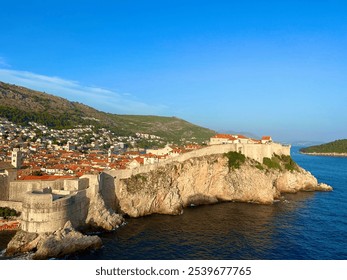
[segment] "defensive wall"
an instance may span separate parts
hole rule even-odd
[[[9,200],[9,184],[10,182],[15,180],[17,176],[17,172],[15,169],[12,169],[8,170],[4,170],[4,171],[0,173],[0,200]]]
[[[8,200],[9,195],[8,194],[8,176],[4,174],[0,174],[0,200]]]
[[[121,179],[125,179],[138,174],[143,173],[147,173],[165,165],[175,162],[183,162],[192,158],[227,153],[232,151],[235,152],[239,152],[250,158],[255,160],[261,163],[265,157],[271,158],[274,154],[281,155],[290,155],[290,145],[286,146],[278,143],[270,142],[272,143],[260,144],[241,143],[229,144],[213,145],[189,152],[185,153],[158,163],[146,165],[142,165],[134,169],[118,170],[107,171],[107,173],[116,178],[116,180]]]
[[[173,158],[155,164],[143,165],[135,169],[119,170],[111,171],[97,175],[85,175],[78,179],[60,179],[53,181],[48,180],[18,181],[9,182],[8,187],[8,206],[22,212],[22,230],[30,232],[52,232],[64,226],[69,219],[75,228],[79,228],[85,225],[85,221],[87,217],[91,201],[99,194],[104,198],[106,206],[114,209],[117,205],[117,199],[115,193],[117,180],[124,179],[140,173],[147,173],[165,165],[175,162],[183,162],[192,158],[226,153],[232,151],[239,152],[252,159],[262,162],[263,158],[266,157],[272,158],[273,154],[284,155],[290,155],[290,146],[285,146],[276,143],[258,144],[245,144],[239,143],[235,144],[225,144],[208,146],[204,148],[179,155]],[[4,180],[5,177],[0,176],[0,180]]]
[[[40,233],[47,232],[52,232],[64,226],[67,221],[71,221],[72,225],[77,229],[85,226],[85,222],[87,217],[91,200],[95,197],[100,190],[100,178],[96,175],[88,175],[77,179],[67,179],[52,181],[37,181],[17,182],[13,186],[16,190],[15,194],[17,199],[22,199],[22,219],[21,226],[23,231]],[[30,190],[20,194],[26,188]]]
[[[9,189],[8,187],[9,196],[8,200],[12,201],[16,201],[20,202],[24,200],[24,195],[28,192],[38,190],[42,190],[48,188],[59,191],[59,190],[74,191],[82,190],[88,188],[89,184],[89,180],[87,178],[83,178],[79,179],[78,178],[74,179],[69,179],[47,180],[17,180],[9,183]]]
[[[70,220],[73,226],[77,229],[85,225],[85,221],[87,217],[90,202],[90,198],[88,198],[87,190],[82,190],[65,196],[65,192],[54,192],[50,189],[45,189],[41,191],[32,191],[27,193],[24,197],[22,212],[22,220],[21,224],[22,230],[29,232],[35,232],[39,233],[46,232],[52,232],[63,227],[68,220]]]

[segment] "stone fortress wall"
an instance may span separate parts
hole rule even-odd
[[[87,195],[87,190],[79,191],[70,195],[65,195],[65,191],[60,195],[61,192],[54,192],[50,189],[43,189],[45,190],[28,192],[24,197],[22,209],[22,221],[21,226],[23,231],[40,233],[45,232],[52,232],[63,227],[69,219],[76,230],[77,229],[84,225],[88,212],[89,206],[89,199]]]
[[[0,201],[8,201],[9,199],[9,184],[10,182],[15,180],[17,175],[17,173],[14,169],[10,170],[5,170],[4,171],[0,173]],[[0,204],[1,207],[5,207],[6,206],[1,206]]]
[[[107,171],[107,173],[117,178],[116,180],[129,178],[130,177],[142,173],[147,173],[156,169],[162,166],[175,162],[183,162],[192,158],[212,155],[217,154],[222,154],[230,152],[239,152],[250,158],[255,160],[261,163],[265,157],[271,158],[274,154],[281,155],[286,155],[290,156],[290,145],[283,145],[278,143],[270,142],[272,143],[261,144],[241,143],[229,144],[213,145],[205,147],[201,149],[185,153],[173,158],[158,163],[147,165],[143,165],[137,168],[132,169]]]
[[[8,176],[4,174],[0,174],[0,201],[4,201],[8,200]],[[0,204],[1,207],[5,207],[6,206],[1,206]]]
[[[118,180],[127,178],[140,173],[147,173],[165,165],[175,162],[183,162],[192,158],[225,153],[232,151],[239,152],[252,159],[262,162],[263,158],[266,157],[272,158],[273,154],[284,155],[290,155],[290,146],[285,146],[276,143],[258,144],[246,144],[239,143],[235,144],[225,144],[208,146],[204,148],[186,153],[156,164],[144,165],[134,169],[108,171],[99,175],[87,175],[74,179],[60,179],[52,181],[43,180],[27,181],[10,181],[8,184],[8,197],[9,202],[17,204],[15,209],[21,208],[22,216],[22,221],[21,226],[24,231],[41,233],[44,232],[52,232],[64,226],[69,219],[73,226],[77,229],[85,224],[88,213],[91,200],[100,194],[104,200],[107,207],[115,209],[117,205],[116,189]],[[0,181],[4,179],[0,175]]]
[[[47,232],[52,232],[64,226],[67,221],[71,221],[72,225],[77,229],[84,226],[87,217],[91,199],[99,192],[99,179],[97,175],[89,175],[76,179],[64,179],[52,181],[16,181],[10,183],[10,197],[14,200],[22,203],[22,218],[21,227],[23,231],[40,233]]]
[[[79,179],[73,179],[51,180],[26,180],[24,181],[18,180],[10,182],[9,191],[9,201],[17,201],[22,202],[24,199],[24,195],[28,192],[38,190],[42,190],[50,187],[54,191],[59,191],[63,190],[68,191],[77,191],[85,189],[88,187],[89,181],[87,178],[81,178]]]

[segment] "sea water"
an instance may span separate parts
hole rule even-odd
[[[95,251],[72,255],[69,259],[202,259],[227,259],[254,260],[261,259],[268,260],[315,259],[328,260],[347,259],[347,158],[309,156],[300,154],[298,148],[294,147],[292,151],[292,157],[301,166],[316,176],[319,182],[323,182],[333,186],[334,192],[301,192],[297,194],[285,194],[283,200],[272,205],[262,205],[242,203],[226,203],[189,208],[185,209],[184,214],[179,216],[157,215],[127,220],[127,224],[113,232],[100,235],[104,244],[102,249]]]

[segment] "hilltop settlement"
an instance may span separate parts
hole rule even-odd
[[[161,162],[193,150],[201,149],[203,146],[196,143],[192,143],[181,146],[167,144],[164,148],[154,149],[134,148],[138,142],[144,139],[157,143],[161,141],[161,137],[144,133],[138,132],[133,136],[117,136],[109,130],[102,128],[95,133],[92,126],[81,126],[71,129],[55,130],[31,121],[28,127],[17,125],[4,118],[0,118],[0,162],[11,163],[12,151],[17,150],[18,158],[14,167],[17,168],[17,180],[54,179],[73,177],[80,177],[86,174],[96,174],[108,170],[135,168],[139,166]],[[210,139],[209,144],[245,143],[262,144],[272,142],[271,137],[265,136],[260,140],[253,139],[240,135],[217,134]]]

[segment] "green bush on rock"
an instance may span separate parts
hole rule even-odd
[[[242,153],[233,152],[229,152],[224,155],[228,158],[229,168],[235,169],[239,169],[242,164],[245,163],[246,159],[245,155],[241,154]]]

